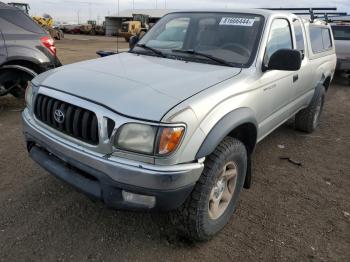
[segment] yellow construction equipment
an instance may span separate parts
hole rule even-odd
[[[129,42],[130,38],[133,36],[137,35],[141,38],[150,28],[152,24],[150,22],[151,19],[149,15],[141,14],[133,14],[133,19],[130,21],[123,22],[119,31],[119,36],[124,37],[127,42]]]
[[[104,24],[102,25],[97,25],[96,21],[94,20],[89,20],[88,19],[87,24],[83,25],[80,27],[80,31],[82,34],[93,35],[105,35],[105,28]]]
[[[50,15],[46,14],[42,15],[44,16],[33,16],[32,19],[45,29],[45,30],[49,32],[52,38],[59,40],[63,38],[64,38],[64,36],[63,32],[59,29],[54,28],[54,23],[53,19]]]

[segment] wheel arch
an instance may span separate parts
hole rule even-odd
[[[15,59],[16,60],[11,60],[3,64],[0,68],[0,69],[5,68],[11,68],[16,69],[23,70],[23,68],[26,68],[30,70],[35,72],[37,74],[42,72],[41,68],[39,64],[33,61],[29,60]]]
[[[327,91],[330,85],[331,81],[331,76],[329,76],[325,78],[323,82],[323,86],[324,86],[326,91]]]
[[[235,110],[228,113],[219,120],[210,131],[206,137],[196,155],[197,159],[210,155],[225,137],[228,136],[235,138],[241,141],[245,146],[249,155],[253,152],[256,144],[257,139],[257,135],[258,125],[255,117],[255,113],[249,108],[240,108]]]
[[[0,76],[2,73],[9,72],[9,70],[14,77],[15,77],[22,72],[27,73],[27,74],[33,76],[34,78],[37,74],[34,70],[30,69],[30,68],[19,65],[5,65],[1,67],[0,68]]]

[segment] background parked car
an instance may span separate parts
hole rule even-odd
[[[335,41],[336,50],[337,58],[337,67],[336,69],[339,73],[344,74],[345,72],[346,76],[350,76],[350,20],[347,22],[336,22],[332,24],[332,29]],[[349,83],[350,85],[350,80]]]
[[[56,50],[54,40],[37,24],[27,15],[19,9],[12,7],[0,2],[0,97],[9,93],[17,97],[23,97],[27,81],[31,80],[35,75],[62,65],[56,55]]]

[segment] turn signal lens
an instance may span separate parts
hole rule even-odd
[[[184,133],[184,127],[168,127],[170,128],[161,127],[160,130],[159,145],[158,154],[161,155],[166,155],[172,153],[178,146],[181,141],[182,137]]]

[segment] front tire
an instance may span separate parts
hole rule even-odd
[[[184,236],[194,241],[204,241],[209,239],[223,229],[228,222],[234,212],[238,202],[239,196],[244,184],[247,168],[247,153],[244,144],[238,140],[230,137],[226,137],[206,160],[204,170],[200,178],[186,202],[174,214],[175,222]]]
[[[302,110],[296,114],[295,121],[295,126],[297,130],[302,131],[307,133],[311,133],[318,127],[321,114],[323,109],[325,97],[325,90],[324,86],[322,86],[318,89],[316,89],[315,94],[308,107]]]

